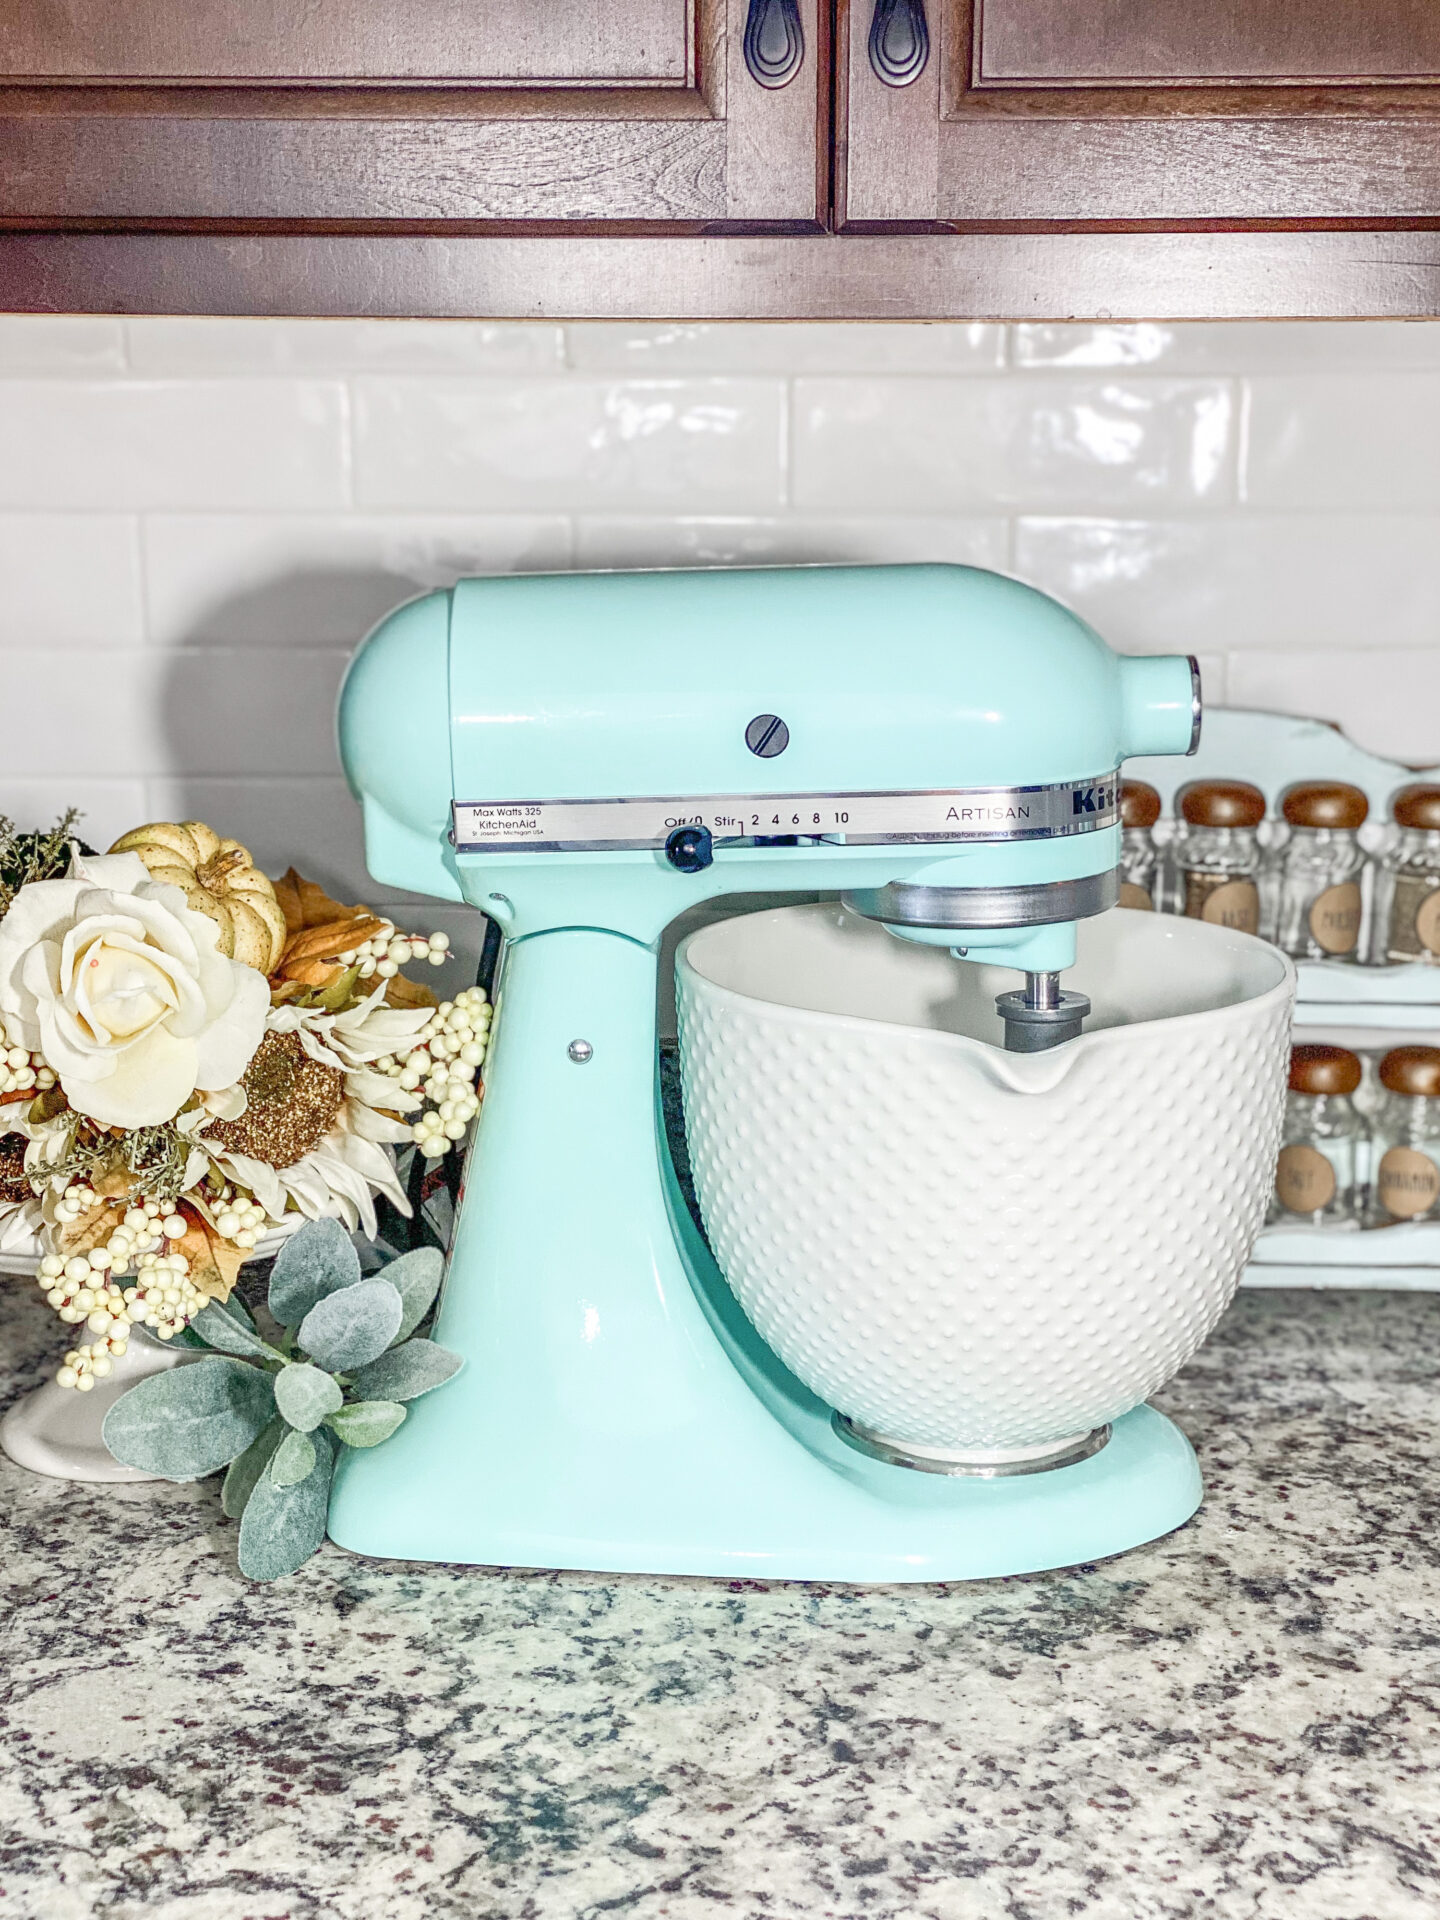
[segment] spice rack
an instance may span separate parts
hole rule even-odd
[[[1126,763],[1126,775],[1150,782],[1162,795],[1162,827],[1173,819],[1174,792],[1190,779],[1231,777],[1250,781],[1264,790],[1272,815],[1285,788],[1301,779],[1334,778],[1362,788],[1370,799],[1371,817],[1360,830],[1361,845],[1372,855],[1385,843],[1391,795],[1416,778],[1440,778],[1440,770],[1411,768],[1364,751],[1331,724],[1233,708],[1206,711],[1200,748],[1190,761],[1142,758]],[[1375,967],[1337,961],[1299,962],[1295,1027],[1297,1039],[1326,1041],[1377,1056],[1393,1046],[1440,1043],[1440,966],[1421,963]],[[1263,1230],[1241,1284],[1248,1287],[1332,1287],[1440,1291],[1440,1222],[1397,1224],[1376,1229],[1275,1225]],[[1364,890],[1367,926],[1373,877],[1367,867]]]

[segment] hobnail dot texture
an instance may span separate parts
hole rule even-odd
[[[792,1371],[828,1404],[893,1441],[957,1449],[1035,1445],[1113,1420],[1161,1388],[1198,1348],[1232,1297],[1268,1203],[1281,1127],[1289,1007],[1255,1001],[1201,1021],[1143,1023],[1078,1042],[1074,1067],[1047,1093],[1013,1091],[983,1073],[980,1044],[943,1034],[841,1022],[719,992],[697,973],[681,969],[679,1003],[681,1061],[687,1131],[701,1210],[719,1265],[752,1323]]]

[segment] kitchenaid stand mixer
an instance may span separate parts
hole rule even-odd
[[[1022,971],[1026,984],[1001,1000],[1007,1046],[1026,1051],[1072,1038],[1087,1008],[1059,984],[1075,956],[1076,922],[1115,903],[1119,768],[1125,756],[1193,751],[1200,713],[1193,664],[1183,657],[1120,658],[1060,605],[1012,580],[955,566],[578,575],[471,580],[407,605],[380,625],[355,657],[341,700],[341,755],[364,812],[369,869],[381,883],[471,903],[498,921],[506,938],[494,1040],[436,1336],[467,1359],[454,1383],[418,1402],[387,1448],[345,1459],[329,1524],[341,1546],[388,1557],[615,1571],[877,1581],[962,1578],[1078,1563],[1158,1537],[1195,1511],[1201,1487],[1191,1447],[1167,1419],[1142,1404],[1118,1419],[1098,1452],[1043,1471],[989,1478],[918,1471],[862,1453],[745,1319],[691,1219],[670,1165],[657,1094],[656,967],[662,932],[686,908],[720,895],[841,892],[849,908],[907,939]]]

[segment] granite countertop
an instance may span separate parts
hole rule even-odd
[[[493,1571],[363,1562],[329,1546],[294,1580],[264,1589],[241,1581],[213,1483],[101,1490],[38,1480],[3,1462],[3,1764],[0,1768],[0,1913],[65,1920],[529,1920],[598,1915],[893,1920],[1141,1920],[1213,1914],[1228,1920],[1407,1920],[1440,1912],[1440,1459],[1435,1448],[1440,1296],[1281,1293],[1245,1295],[1163,1402],[1197,1442],[1209,1487],[1206,1508],[1179,1534],[1106,1564],[995,1583],[884,1590]],[[49,1313],[13,1282],[0,1293],[8,1395],[31,1381],[54,1340]]]

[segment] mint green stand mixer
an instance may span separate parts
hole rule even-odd
[[[1059,985],[1075,956],[1076,922],[1116,902],[1119,766],[1128,755],[1193,752],[1199,731],[1198,681],[1186,657],[1117,657],[1081,622],[1046,596],[1000,576],[950,565],[596,574],[471,580],[408,604],[379,625],[355,656],[340,702],[340,744],[377,882],[476,906],[505,936],[495,1035],[435,1336],[467,1361],[446,1389],[420,1400],[386,1447],[345,1457],[331,1504],[331,1537],[359,1553],[408,1559],[629,1572],[888,1582],[1002,1575],[1093,1560],[1167,1533],[1196,1510],[1202,1487],[1190,1444],[1167,1419],[1143,1404],[1118,1419],[1100,1452],[1047,1471],[990,1479],[915,1471],[856,1450],[819,1399],[786,1369],[739,1310],[683,1200],[665,1142],[657,1079],[657,962],[663,930],[688,907],[727,894],[830,891],[901,936],[1021,970],[1025,983],[1001,1001],[1008,1046],[1032,1052],[1078,1033],[1088,1004]]]

